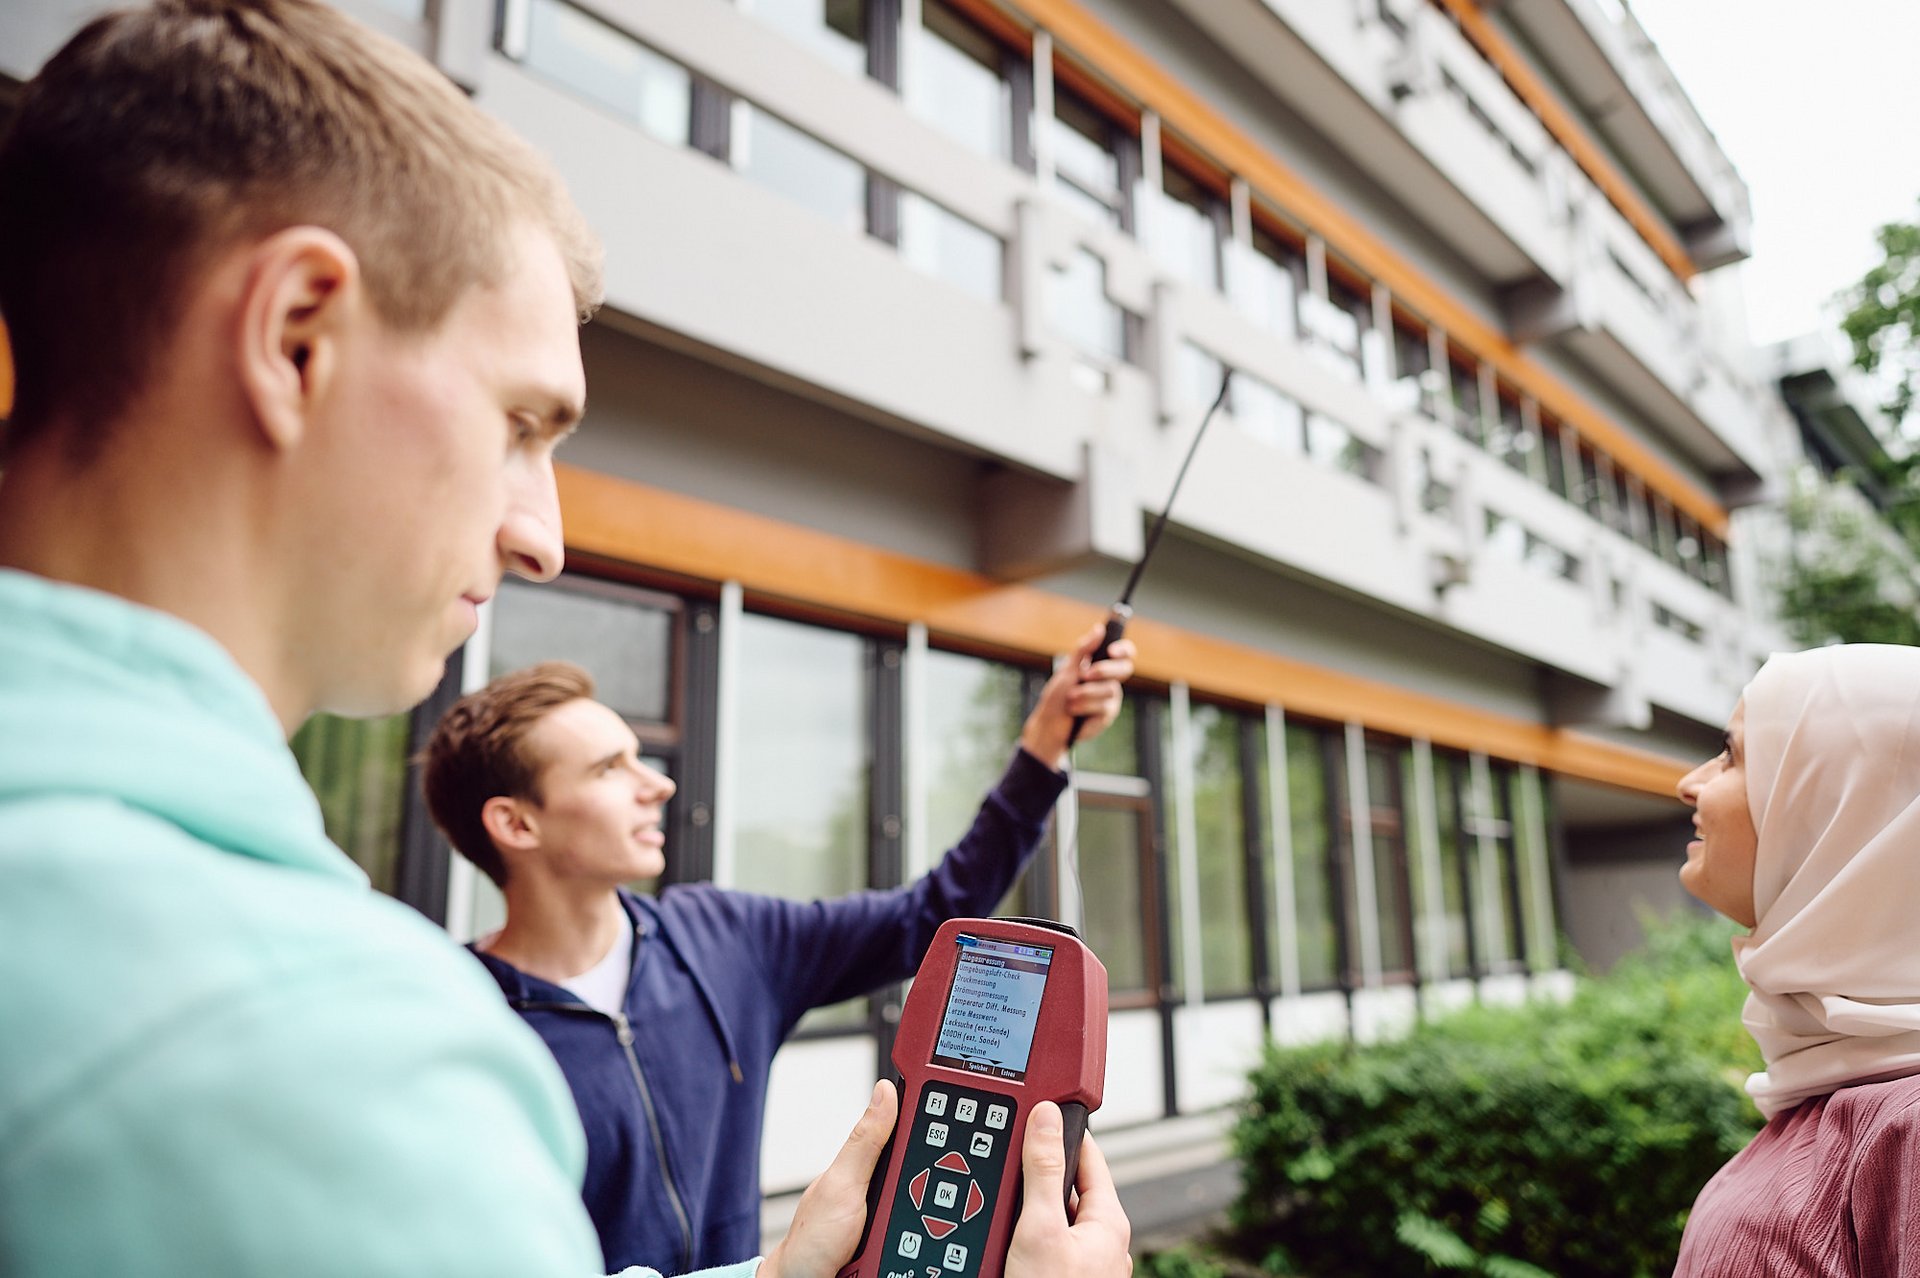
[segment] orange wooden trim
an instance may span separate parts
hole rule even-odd
[[[1725,508],[1528,357],[1504,333],[1477,318],[1345,211],[1277,160],[1166,71],[1071,0],[1008,0],[1080,57],[1230,171],[1246,179],[1256,192],[1312,229],[1358,269],[1382,283],[1418,313],[1495,366],[1559,418],[1724,539],[1729,522]]]
[[[14,365],[12,359],[10,342],[4,319],[0,319],[0,420],[6,420],[11,414],[15,383]]]
[[[853,618],[901,624],[919,621],[936,635],[992,648],[1044,656],[1057,651],[1103,616],[1098,606],[914,558],[844,538],[576,467],[559,464],[557,471],[569,553],[712,582],[737,581],[747,592]],[[1138,671],[1145,680],[1186,683],[1198,692],[1254,704],[1278,703],[1295,714],[1341,722],[1358,721],[1373,729],[1491,755],[1630,790],[1669,795],[1691,765],[1559,729],[1518,720],[1284,657],[1147,617],[1129,627],[1141,650]]]
[[[1492,65],[1654,251],[1682,283],[1691,279],[1699,270],[1684,247],[1592,139],[1544,81],[1482,11],[1479,0],[1435,0],[1455,19],[1464,35]]]

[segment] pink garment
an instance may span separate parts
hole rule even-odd
[[[1681,1244],[1675,1278],[1913,1278],[1920,1273],[1920,1076],[1849,1087],[1806,1101],[1772,1118],[1756,1138],[1706,1185],[1693,1208]]]

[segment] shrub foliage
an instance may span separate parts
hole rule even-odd
[[[1740,1086],[1761,1061],[1737,1017],[1744,992],[1728,952],[1729,926],[1697,920],[1657,926],[1648,949],[1602,980],[1586,981],[1570,1003],[1472,1009],[1429,1025],[1402,1042],[1367,1048],[1336,1044],[1270,1052],[1256,1073],[1234,1140],[1243,1165],[1243,1193],[1234,1210],[1233,1250],[1273,1273],[1309,1273],[1316,1278],[1477,1272],[1499,1278],[1634,1276],[1670,1274],[1687,1211],[1704,1182],[1751,1138],[1761,1119]]]

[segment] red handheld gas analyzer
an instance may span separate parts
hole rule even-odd
[[[1021,1155],[1029,1113],[1043,1099],[1059,1103],[1065,1120],[1068,1192],[1072,1186],[1087,1115],[1101,1104],[1106,1061],[1107,971],[1066,924],[1029,919],[957,919],[941,925],[918,972],[904,1008],[892,1057],[900,1076],[900,1109],[893,1136],[882,1155],[869,1196],[867,1234],[840,1278],[999,1278],[1021,1201]]]

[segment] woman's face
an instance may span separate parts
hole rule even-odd
[[[1698,837],[1687,845],[1687,861],[1680,871],[1680,882],[1692,895],[1716,911],[1751,929],[1755,924],[1754,879],[1757,836],[1748,802],[1745,769],[1744,702],[1736,706],[1728,724],[1724,751],[1696,768],[1679,783],[1678,796],[1695,809],[1693,821]]]

